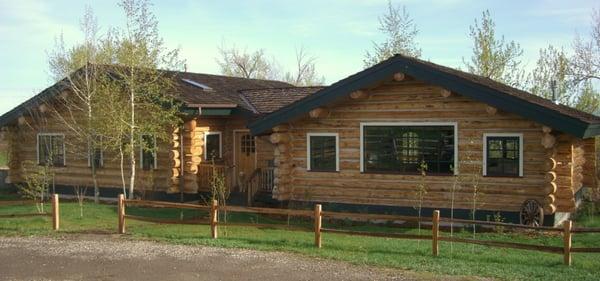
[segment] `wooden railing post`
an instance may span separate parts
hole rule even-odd
[[[314,214],[314,223],[315,241],[315,245],[317,248],[321,248],[322,244],[321,239],[322,216],[322,206],[321,204],[317,204],[315,205]]]
[[[125,232],[125,201],[124,196],[123,194],[119,194],[118,199],[118,234],[124,234]]]
[[[564,230],[563,228],[564,248],[564,264],[568,266],[570,266],[572,262],[571,252],[572,242],[572,236],[571,232],[572,228],[572,220],[568,220],[563,223]]]
[[[59,202],[59,199],[58,194],[53,194],[52,199],[52,222],[53,230],[57,230],[59,229],[60,221]]]
[[[438,210],[434,210],[433,214],[432,225],[432,252],[433,256],[438,256],[439,254],[439,227],[440,211]]]
[[[218,201],[213,199],[210,211],[210,217],[211,235],[212,239],[216,239],[218,235],[218,231],[217,227],[218,221]]]

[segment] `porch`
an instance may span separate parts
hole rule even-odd
[[[214,187],[213,183],[218,183],[218,181],[223,180],[223,184],[229,193],[228,202],[233,205],[244,205],[249,206],[274,202],[272,198],[272,193],[274,185],[274,167],[267,167],[255,168],[253,172],[249,174],[244,174],[243,172],[237,173],[235,167],[222,164],[215,164],[201,163],[199,167],[197,175],[199,190],[212,191]]]

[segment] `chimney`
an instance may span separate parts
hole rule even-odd
[[[556,104],[558,104],[558,98],[556,94],[556,89],[557,83],[555,79],[551,80],[550,84],[552,95],[552,101]]]

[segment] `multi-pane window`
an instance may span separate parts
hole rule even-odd
[[[142,135],[141,152],[141,165],[143,170],[150,170],[156,168],[156,138],[151,135]]]
[[[101,147],[102,147],[102,140],[101,136],[94,136],[92,142],[91,140],[88,144],[88,166],[92,167],[92,163],[93,164],[95,168],[99,168],[103,166],[103,151]]]
[[[38,164],[42,165],[57,166],[65,166],[64,136],[65,135],[60,134],[38,134]]]
[[[363,172],[372,172],[411,173],[420,173],[421,163],[425,163],[427,167],[426,172],[432,174],[453,174],[455,159],[455,131],[454,126],[388,125],[363,125]]]
[[[247,155],[249,155],[252,153],[254,153],[256,148],[255,143],[254,137],[248,134],[241,136],[241,151]]]
[[[222,157],[221,152],[222,154],[221,141],[221,132],[209,132],[205,134],[205,152],[204,150],[206,160],[220,159]]]
[[[492,136],[485,136],[486,147],[485,172],[485,176],[521,176],[521,171],[520,165],[521,161],[521,140],[520,136]]]
[[[338,138],[337,134],[319,133],[310,134],[310,132],[307,137],[308,145],[307,149],[308,157],[307,162],[308,164],[307,169],[311,171],[339,171],[338,150]]]

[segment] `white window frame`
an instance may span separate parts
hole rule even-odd
[[[223,141],[223,136],[221,131],[211,131],[209,132],[205,132],[204,135],[204,150],[203,152],[204,156],[204,160],[208,160],[207,141],[207,137],[210,135],[219,135],[219,159],[223,158],[222,157]]]
[[[149,134],[141,134],[140,137],[140,162],[139,160],[140,164],[139,168],[143,170],[143,154],[144,156],[143,150],[143,146],[142,144],[144,135],[145,136],[149,136],[153,137],[153,139],[155,147],[154,151],[152,152],[154,160],[152,170],[154,170],[158,168],[157,163],[157,152],[158,148],[157,139],[155,135]]]
[[[92,143],[88,142],[88,167],[91,167],[91,154],[93,153],[92,149],[91,144]],[[100,167],[103,167],[104,167],[104,163],[103,158],[104,151],[101,147],[100,149]],[[103,137],[101,136],[99,136],[101,142],[103,141]],[[95,168],[99,168],[99,167],[95,167]]]
[[[309,132],[311,133],[307,133],[307,139],[306,137],[307,145],[306,143],[307,151],[307,155],[306,157],[307,161],[306,166],[307,171],[312,171],[310,166],[311,158],[310,160],[311,151],[310,142],[310,138],[314,136],[331,137],[335,137],[336,155],[336,164],[335,171],[338,172],[340,171],[339,165],[340,159],[339,150],[339,134],[337,133],[327,133]],[[322,172],[326,172],[328,171],[324,171]]]
[[[360,172],[363,173],[365,172],[364,161],[364,127],[375,126],[387,126],[408,127],[415,126],[413,127],[424,126],[452,126],[454,129],[454,161],[453,172],[455,176],[459,174],[458,162],[458,157],[459,153],[458,148],[458,122],[361,122],[360,125]]]
[[[66,156],[65,139],[65,135],[62,133],[38,133],[36,137],[36,144],[37,164],[41,164],[40,161],[39,141],[40,136],[61,136],[63,140],[63,166],[66,166]]]
[[[519,139],[519,177],[523,177],[523,133],[483,133],[483,165],[482,170],[483,176],[487,176],[487,137],[518,137]]]

